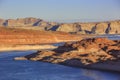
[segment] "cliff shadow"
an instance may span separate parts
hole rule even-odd
[[[57,30],[59,26],[57,25],[56,25],[51,28],[47,30],[49,30],[56,31]]]

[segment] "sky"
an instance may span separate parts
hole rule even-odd
[[[20,18],[31,17],[40,18],[44,20],[59,21],[80,21],[78,20],[84,21],[88,21],[109,20],[113,20],[120,19],[120,0],[0,0],[0,18],[8,19],[12,18],[13,19]]]

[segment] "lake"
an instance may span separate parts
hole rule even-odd
[[[25,60],[26,61],[17,61],[13,60],[15,56],[16,57],[24,56],[35,52],[37,51],[27,51],[21,52],[17,51],[19,52],[0,52],[0,80],[120,80],[120,73],[111,72],[103,71],[91,70],[87,69],[79,68],[70,67],[61,65],[54,64],[42,62],[37,62]],[[109,35],[108,38],[115,40],[120,40],[120,36],[119,35],[115,36],[113,35]],[[57,45],[55,46],[62,45],[60,44],[55,44]],[[105,36],[106,38],[106,35]],[[63,42],[62,44],[63,45]]]
[[[14,61],[13,58],[15,57],[22,56],[36,52],[34,51],[25,51],[23,52],[1,52],[0,55],[0,80],[120,80],[120,73],[116,73],[101,71],[92,70],[79,68],[69,67],[61,65],[53,64],[42,62],[26,61],[28,60],[24,61]]]

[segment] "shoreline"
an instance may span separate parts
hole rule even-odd
[[[6,46],[0,46],[0,52],[11,51],[23,51],[36,50],[45,50],[49,49],[49,50],[58,48],[56,47],[58,46],[48,45],[8,45]]]
[[[51,50],[38,51],[38,52],[28,55],[27,55],[23,57],[17,57],[13,59],[16,60],[25,60],[38,61],[47,62],[55,64],[59,64],[68,66],[84,68],[91,69],[102,70],[107,71],[111,71],[120,72],[120,44],[120,40],[116,41],[117,40],[110,40],[106,38],[92,38],[88,39],[84,39],[75,43],[66,43],[62,46],[59,46],[58,48]]]

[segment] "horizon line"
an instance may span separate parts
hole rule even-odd
[[[0,18],[0,19],[7,20],[11,19],[15,20],[20,19],[31,18],[40,19],[44,21],[51,22],[64,23],[72,23],[83,22],[87,23],[92,22],[105,22],[112,21],[116,21],[120,20],[120,18],[116,19],[44,19],[37,17],[19,17],[15,18]]]

